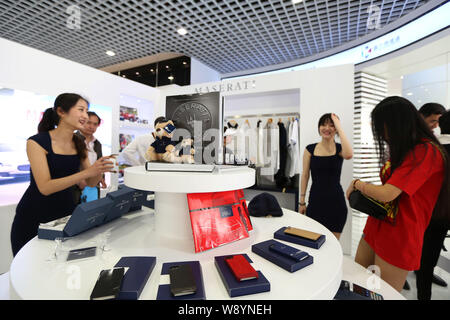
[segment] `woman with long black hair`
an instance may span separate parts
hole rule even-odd
[[[379,267],[382,278],[398,291],[402,289],[409,271],[419,269],[424,234],[432,215],[442,221],[449,221],[448,198],[450,194],[450,187],[448,176],[450,172],[450,163],[444,150],[413,104],[405,98],[395,96],[386,98],[375,107],[371,114],[373,135],[376,143],[381,167],[380,176],[382,185],[373,185],[356,179],[347,188],[347,198],[355,188],[371,198],[390,204],[391,209],[386,219],[380,220],[369,216],[356,253],[355,261],[365,267],[375,265]]]
[[[91,166],[87,157],[87,150],[84,141],[73,132],[82,128],[88,117],[88,101],[79,95],[72,93],[64,93],[55,98],[54,107],[46,110],[41,121],[38,126],[38,133],[27,140],[27,154],[30,164],[30,185],[25,192],[17,206],[11,232],[11,240],[13,255],[15,256],[23,246],[37,234],[39,224],[48,222],[71,214],[75,208],[71,187],[85,179],[89,186],[95,187],[101,179],[104,172],[110,171],[114,164],[105,157],[100,158]]]

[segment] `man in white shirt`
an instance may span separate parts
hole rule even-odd
[[[101,122],[100,118],[95,112],[89,111],[88,114],[88,120],[82,129],[76,133],[78,136],[84,140],[87,148],[87,155],[91,166],[97,159],[102,157],[102,145],[99,140],[96,139],[94,135]],[[85,181],[81,181],[75,188],[76,189],[74,192],[75,200],[78,204],[81,200],[81,194],[84,189],[87,185]],[[106,188],[107,187],[104,175],[100,183],[101,187]],[[100,194],[98,186],[98,198]]]
[[[134,166],[144,165],[147,160],[145,155],[149,147],[155,140],[152,134],[151,133],[136,137],[120,154],[123,160],[129,165]]]

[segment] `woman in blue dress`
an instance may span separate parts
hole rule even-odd
[[[320,142],[308,145],[304,151],[303,160],[303,171],[301,177],[301,190],[299,208],[299,212],[308,216],[322,224],[327,228],[339,239],[345,224],[347,217],[347,207],[344,192],[340,183],[340,179],[343,160],[351,159],[353,155],[353,150],[342,128],[339,118],[334,114],[327,113],[320,118],[318,126],[319,133],[322,138]],[[309,195],[309,201],[307,206],[305,200],[306,192],[311,171],[312,183]],[[341,144],[335,142],[335,135],[338,134],[341,142]]]
[[[106,157],[100,158],[91,166],[87,157],[86,144],[74,132],[83,128],[88,119],[88,101],[77,94],[69,93],[64,93],[55,98],[54,107],[46,110],[38,127],[38,133],[27,140],[26,150],[30,165],[30,184],[17,206],[16,212],[11,231],[11,240],[13,255],[15,256],[23,246],[37,234],[39,224],[48,222],[71,214],[75,208],[71,187],[83,180],[90,186],[95,187],[102,178],[103,173],[109,171],[113,168],[113,163]]]

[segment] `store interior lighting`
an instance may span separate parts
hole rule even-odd
[[[182,35],[186,35],[187,34],[187,30],[186,29],[181,27],[182,28],[177,29],[178,34]]]

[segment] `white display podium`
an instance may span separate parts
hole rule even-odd
[[[236,299],[275,300],[304,299],[332,299],[338,290],[342,276],[343,253],[339,242],[330,231],[317,222],[296,212],[283,209],[283,217],[251,218],[254,229],[250,233],[250,237],[199,253],[195,253],[187,206],[186,193],[224,191],[244,188],[254,184],[254,170],[232,171],[218,174],[208,173],[189,173],[145,172],[142,167],[132,167],[125,170],[125,184],[134,188],[155,191],[155,211],[147,208],[137,212],[125,215],[114,221],[76,236],[79,248],[89,246],[93,238],[108,230],[110,234],[107,247],[111,250],[104,252],[96,257],[78,261],[66,262],[48,259],[54,250],[56,242],[34,238],[21,249],[12,262],[10,271],[11,297],[25,299],[89,299],[100,270],[112,268],[123,256],[155,256],[157,260],[156,265],[139,299],[156,299],[159,285],[169,283],[169,276],[161,276],[162,264],[167,262],[190,261],[198,260],[201,264],[206,296],[207,300],[230,299],[214,263],[214,257],[219,256],[244,253],[249,256],[255,269],[261,271],[271,284],[270,292],[231,298]],[[284,226],[292,226],[306,229],[326,235],[326,241],[319,250],[280,241],[308,252],[314,259],[314,263],[292,274],[251,251],[251,245],[274,238],[274,232]]]

